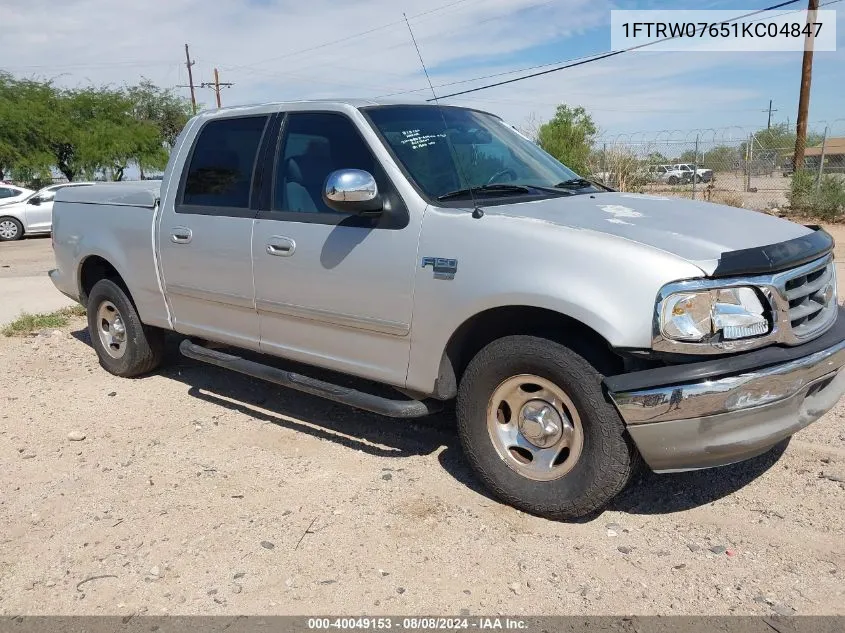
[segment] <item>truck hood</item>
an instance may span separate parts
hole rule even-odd
[[[706,274],[712,274],[722,253],[774,244],[810,234],[812,230],[802,225],[758,212],[722,205],[679,198],[614,192],[604,192],[591,195],[585,194],[553,198],[534,202],[486,207],[486,212],[514,217],[537,220],[568,228],[599,232],[622,238],[670,253],[699,267]]]

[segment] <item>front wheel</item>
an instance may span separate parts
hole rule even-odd
[[[93,347],[97,353],[102,367],[112,374],[124,377],[131,377],[151,371],[160,364],[164,353],[164,332],[160,329],[144,325],[141,321],[134,306],[123,288],[112,280],[104,279],[96,283],[90,293],[87,306],[88,325]]]
[[[604,506],[626,486],[639,462],[639,455],[626,434],[623,422],[614,407],[606,400],[601,385],[603,375],[580,354],[558,343],[537,337],[519,335],[498,339],[482,349],[470,363],[461,381],[457,402],[458,429],[463,448],[473,469],[492,493],[505,502],[529,513],[556,519],[571,519],[584,516]]]
[[[670,185],[674,185],[678,184],[678,178],[675,176],[670,176],[668,179],[668,184]]]
[[[0,241],[12,241],[21,239],[23,236],[23,227],[20,221],[14,218],[8,217],[0,218]]]

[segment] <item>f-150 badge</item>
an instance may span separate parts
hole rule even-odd
[[[458,259],[452,259],[436,257],[423,257],[421,263],[422,269],[428,266],[432,267],[435,279],[446,279],[450,280],[454,278],[457,271]]]

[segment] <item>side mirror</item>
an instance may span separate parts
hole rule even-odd
[[[28,203],[32,205],[39,206],[42,202],[41,198],[37,196],[33,196],[35,197],[30,198],[28,202]]]
[[[338,212],[366,216],[379,216],[383,210],[383,200],[379,194],[377,184],[373,176],[369,172],[355,169],[344,169],[331,172],[326,180],[323,193],[323,199],[327,206]]]

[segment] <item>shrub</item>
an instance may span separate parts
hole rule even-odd
[[[845,210],[845,181],[837,175],[830,174],[822,177],[817,188],[815,175],[811,172],[804,170],[794,173],[791,185],[791,189],[788,195],[790,203],[793,209],[825,220],[834,220],[839,218]]]
[[[818,191],[816,195],[815,205],[816,213],[820,216],[826,219],[834,219],[841,215],[845,209],[845,183],[842,179],[835,175],[826,175],[821,180]]]
[[[727,191],[729,192],[721,192],[714,194],[713,201],[722,204],[739,208],[744,208],[744,203],[742,195],[736,192]]]
[[[789,200],[791,207],[796,210],[802,210],[809,211],[812,206],[812,200],[815,182],[814,176],[811,172],[804,170],[798,170],[793,174],[789,192],[787,196]]]

